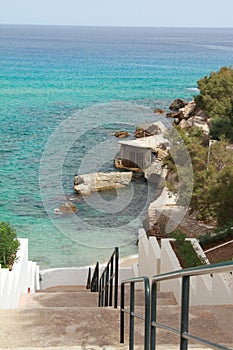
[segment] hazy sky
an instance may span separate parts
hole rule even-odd
[[[0,23],[5,24],[54,24],[77,25],[92,25],[135,26],[203,26],[228,26],[233,27],[233,0],[0,0]]]

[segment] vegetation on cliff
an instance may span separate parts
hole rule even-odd
[[[216,221],[217,226],[221,227],[233,224],[233,219],[232,215],[233,209],[233,152],[231,142],[233,138],[233,68],[222,67],[219,72],[210,74],[210,77],[205,77],[197,82],[200,90],[200,95],[194,98],[198,108],[205,111],[211,118],[211,130],[210,135],[195,127],[185,130],[178,127],[176,129],[182,138],[189,153],[193,168],[193,193],[189,207],[191,212],[196,212],[198,219],[206,221],[210,220]],[[185,176],[186,166],[185,162],[182,158],[182,155],[180,143],[176,140],[175,131],[170,131],[169,138],[173,140],[172,151],[164,160],[164,164],[168,169],[167,185],[170,190],[179,194],[178,200],[178,204],[183,205],[186,203],[186,194],[187,190],[192,184],[192,179],[188,175],[178,179],[177,163],[182,170],[181,171]],[[220,123],[225,128],[219,128]],[[215,135],[215,141],[211,138]]]
[[[212,72],[209,77],[206,76],[197,82],[200,94],[194,98],[197,108],[204,110],[212,120],[211,119],[210,137],[214,139],[220,139],[222,135],[223,135],[233,143],[233,67],[223,67],[217,72]]]

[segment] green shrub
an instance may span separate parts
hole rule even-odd
[[[0,263],[3,268],[9,268],[11,271],[13,263],[16,259],[16,254],[19,248],[20,244],[17,238],[16,237],[16,231],[9,223],[5,222],[0,222]]]
[[[173,232],[172,237],[176,239],[176,248],[178,257],[184,268],[186,268],[198,266],[205,264],[204,260],[199,256],[198,256],[193,247],[190,241],[185,240],[186,238],[185,234],[180,231],[181,230],[177,230]]]
[[[223,240],[228,239],[233,239],[233,227],[228,227],[226,228],[218,229],[215,231],[211,233],[212,232],[208,232],[200,237],[199,240],[201,246],[203,247],[207,246],[212,243],[222,242]]]
[[[231,142],[233,142],[233,136],[232,132],[233,128],[233,123],[228,119],[221,118],[217,117],[211,121],[210,134],[210,138],[216,140],[220,140],[221,138],[221,136],[223,136]]]
[[[225,135],[225,138],[233,142],[233,97],[232,93],[233,89],[233,66],[229,67],[223,67],[217,72],[212,72],[209,77],[206,76],[198,81],[198,87],[200,91],[200,94],[194,98],[196,105],[197,109],[202,109],[206,112],[208,116],[212,118],[210,133],[211,137],[218,140],[220,139],[221,135]]]

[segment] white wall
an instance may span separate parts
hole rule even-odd
[[[171,246],[170,241],[170,239],[162,239],[161,242],[161,260],[160,264],[161,268],[160,272],[161,274],[166,273],[173,271],[180,270],[181,268],[179,261]],[[181,279],[172,279],[160,283],[160,290],[163,291],[172,291],[178,303],[179,304],[180,304],[181,298]]]
[[[156,237],[151,236],[148,238],[144,229],[140,229],[139,232],[138,256],[138,275],[141,276],[147,275],[151,280],[152,276],[156,275],[160,273],[160,257],[161,253],[159,245],[157,240]]]
[[[44,289],[57,286],[66,286],[68,285],[73,286],[77,285],[78,286],[86,286],[88,276],[89,268],[87,267],[76,267],[78,268],[72,267],[74,268],[56,268],[44,270],[40,271],[40,285],[41,289]],[[133,271],[133,267],[128,267],[119,269],[119,283],[125,279],[131,278],[134,276]],[[103,267],[100,267],[100,276],[103,270]],[[94,270],[94,266],[92,269],[92,275]]]
[[[170,241],[172,239],[161,239],[161,249],[155,237],[149,237],[148,239],[145,232],[142,228],[139,232],[139,239],[138,250],[139,254],[138,259],[139,267],[138,265],[139,276],[147,275],[151,279],[152,276],[179,270],[182,270],[178,259],[171,246]],[[233,304],[233,273],[227,273],[210,275],[204,275],[195,277],[191,277],[190,288],[190,305],[210,305]],[[181,296],[181,279],[172,279],[160,283],[159,289],[162,291],[170,291],[173,293],[179,305],[180,304]],[[198,254],[209,264],[208,260],[198,242],[196,239],[187,239],[190,240]]]
[[[39,289],[39,269],[35,262],[28,261],[28,239],[19,239],[20,243],[20,247],[17,253],[17,260],[14,264],[12,270],[0,268],[0,308],[17,308],[19,299],[21,293],[27,293],[30,288],[30,292],[35,292],[36,289]]]

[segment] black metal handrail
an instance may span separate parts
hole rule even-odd
[[[93,292],[98,292],[99,280],[99,262],[97,262],[93,273],[93,275],[91,278],[91,267],[89,267],[87,281],[86,285],[86,289],[90,289],[92,293]]]
[[[134,318],[140,319],[144,321],[144,350],[149,350],[149,343],[150,337],[149,333],[150,327],[150,286],[148,277],[144,276],[145,277],[139,277],[126,280],[121,282],[121,301],[120,324],[120,343],[124,343],[124,313],[129,314],[130,319],[129,340],[129,350],[134,350]],[[145,304],[144,315],[142,315],[135,313],[135,283],[144,283],[144,290]],[[125,287],[126,283],[130,285],[130,309],[125,309]]]
[[[87,282],[86,285],[86,289],[90,289],[91,283],[91,267],[89,267],[88,272]]]
[[[151,335],[150,340],[150,350],[156,349],[156,328],[161,328],[174,333],[180,335],[180,350],[188,350],[188,341],[191,340],[208,346],[214,349],[231,350],[224,346],[193,335],[188,332],[189,324],[189,301],[190,281],[190,277],[194,276],[218,273],[223,272],[229,272],[233,270],[233,262],[226,262],[219,264],[205,265],[198,267],[181,270],[176,271],[159,275],[152,278],[151,303],[151,314],[150,331]],[[181,316],[180,329],[174,328],[162,323],[157,322],[156,318],[157,310],[157,285],[159,282],[176,278],[182,278],[181,305]]]
[[[99,282],[99,262],[97,262],[93,273],[93,277],[92,277],[90,286],[91,292],[98,292]]]
[[[105,268],[99,280],[99,306],[112,306],[113,304],[113,297],[114,299],[114,308],[117,308],[118,302],[118,294],[119,262],[119,249],[116,247]]]

